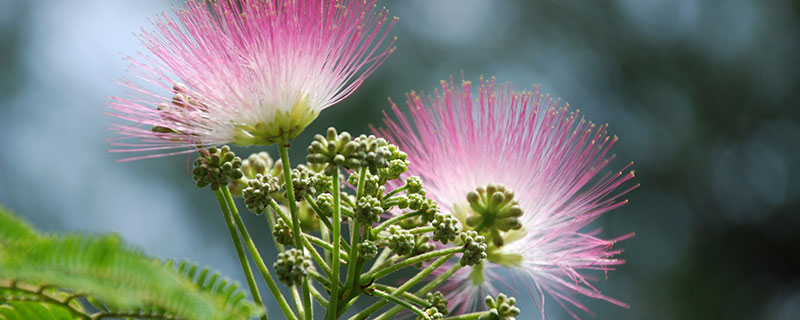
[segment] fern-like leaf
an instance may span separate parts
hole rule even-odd
[[[216,281],[209,286],[209,282],[183,267],[175,269],[156,260],[125,244],[116,235],[99,235],[71,234],[58,236],[40,235],[9,213],[0,209],[0,279],[12,280],[39,286],[58,287],[69,291],[88,295],[101,301],[108,310],[128,310],[145,311],[187,319],[244,319],[258,315],[260,309],[244,299],[244,295],[236,286],[222,285]]]
[[[32,319],[43,320],[70,320],[74,319],[73,315],[65,308],[57,305],[45,303],[37,301],[13,301],[0,305],[0,319],[5,320],[28,320]]]

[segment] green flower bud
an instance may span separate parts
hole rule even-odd
[[[321,212],[326,216],[331,216],[333,212],[334,204],[334,199],[332,194],[328,193],[324,193],[317,196],[316,201],[317,205]]]
[[[495,300],[490,296],[485,297],[485,302],[490,312],[480,317],[479,320],[515,320],[515,317],[520,315],[521,311],[515,305],[516,300],[512,297],[508,297],[504,294],[500,293]]]
[[[365,240],[357,245],[360,247],[358,248],[359,252],[359,257],[365,261],[373,258],[377,255],[378,251],[377,243],[369,240]]]
[[[460,239],[465,249],[460,260],[461,266],[474,265],[479,263],[487,257],[486,251],[487,247],[484,237],[479,235],[474,231],[468,231],[460,233]]]
[[[332,178],[323,174],[315,172],[301,164],[297,169],[293,169],[291,174],[292,178],[292,185],[296,201],[300,201],[307,195],[315,196],[319,194],[331,190]]]
[[[266,175],[256,174],[255,178],[249,181],[247,187],[241,192],[244,199],[247,209],[255,214],[259,215],[263,213],[269,205],[272,198],[272,194],[280,190],[277,178],[270,175]]]
[[[381,170],[381,177],[386,180],[391,180],[398,179],[401,175],[407,171],[409,165],[409,161],[405,160],[398,159],[394,159],[389,162],[389,167],[384,170]]]
[[[326,133],[326,136],[316,135],[313,142],[309,146],[307,150],[308,154],[306,158],[309,163],[316,164],[328,164],[324,171],[326,175],[333,175],[336,167],[341,166],[349,168],[359,168],[366,154],[357,152],[358,147],[358,143],[354,142],[349,133],[343,131],[340,135],[334,128],[329,128]]]
[[[522,225],[518,219],[523,213],[518,201],[514,199],[514,194],[512,190],[506,188],[502,185],[490,184],[484,188],[480,187],[475,190],[468,193],[466,198],[473,212],[466,220],[466,224],[470,227],[472,227],[478,232],[490,235],[493,243],[498,247],[504,246],[505,240],[502,234],[504,232],[521,229]]]
[[[439,313],[446,316],[449,312],[447,308],[448,304],[448,300],[444,298],[444,296],[441,291],[437,291],[433,293],[429,293],[425,296],[425,300],[438,310]]]
[[[279,280],[288,286],[294,285],[299,286],[308,273],[308,269],[311,268],[311,263],[301,250],[293,248],[279,254],[277,260],[273,265],[274,268]]]
[[[211,147],[207,149],[205,155],[199,157],[194,161],[192,170],[193,178],[198,188],[202,188],[206,186],[210,186],[212,190],[217,190],[222,186],[226,186],[230,184],[232,180],[240,179],[243,175],[240,169],[242,165],[242,160],[233,153],[227,145],[221,148]]]
[[[371,196],[367,195],[359,199],[354,210],[354,216],[356,220],[360,223],[364,225],[371,225],[375,222],[379,221],[381,215],[384,211],[379,200]]]
[[[411,176],[406,179],[406,185],[408,194],[409,193],[415,194],[420,192],[421,191],[423,186],[422,181],[418,176]]]
[[[458,222],[452,215],[443,213],[436,213],[432,222],[431,222],[435,229],[433,235],[433,240],[441,242],[442,244],[446,244],[450,241],[454,241],[459,232]]]
[[[398,255],[401,256],[412,254],[416,244],[414,235],[407,230],[403,229],[396,225],[392,225],[387,229],[388,233],[387,237],[385,237],[385,242],[388,247]]]
[[[275,224],[272,234],[277,242],[285,246],[289,246],[294,244],[293,234],[291,228],[282,218],[278,217]]]
[[[431,320],[440,320],[444,319],[444,315],[438,311],[438,309],[434,307],[430,307],[424,311],[424,314]],[[417,320],[425,319],[423,318],[419,316],[415,319]]]

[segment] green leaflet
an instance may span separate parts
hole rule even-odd
[[[184,262],[174,267],[171,262],[164,264],[127,245],[117,235],[96,235],[78,234],[56,235],[39,235],[26,224],[0,207],[0,283],[8,283],[12,280],[28,285],[53,287],[90,296],[89,301],[103,312],[128,315],[145,314],[166,315],[162,318],[207,319],[245,319],[259,315],[260,309],[255,307],[235,285],[206,269],[200,269]],[[3,312],[17,314],[21,312],[42,311],[41,306],[50,307],[56,305],[30,302],[24,305],[14,302],[2,304]],[[31,308],[28,304],[40,306]]]
[[[47,304],[35,301],[14,301],[4,304],[0,304],[0,319],[5,320],[25,320],[29,319],[46,320],[60,320],[73,319],[73,316],[63,307],[51,304]]]

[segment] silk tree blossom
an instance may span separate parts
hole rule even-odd
[[[447,280],[445,293],[460,312],[476,308],[486,293],[497,294],[496,285],[501,283],[499,273],[508,272],[520,279],[540,307],[543,319],[546,300],[558,302],[576,319],[575,308],[591,313],[577,296],[582,295],[627,307],[625,303],[606,296],[592,284],[596,273],[604,273],[625,262],[615,257],[622,251],[613,246],[631,234],[608,240],[598,237],[599,230],[591,230],[589,224],[603,214],[627,203],[619,198],[638,186],[623,187],[634,175],[631,163],[610,174],[605,166],[615,157],[609,151],[619,138],[608,135],[607,125],[596,125],[584,119],[579,110],[571,111],[568,105],[540,93],[538,86],[529,91],[519,91],[511,84],[496,85],[495,81],[481,78],[477,97],[473,96],[471,83],[464,80],[459,88],[452,81],[442,81],[440,89],[428,97],[412,92],[406,96],[410,119],[392,102],[393,117],[385,116],[386,129],[375,130],[407,152],[411,164],[407,174],[420,176],[430,197],[459,219],[463,227],[475,229],[492,239],[487,261],[469,270],[459,270]]]
[[[296,136],[326,108],[339,102],[352,93],[393,51],[394,39],[385,40],[396,19],[387,19],[388,9],[375,10],[376,0],[302,0],[268,1],[224,0],[214,1],[192,0],[173,9],[178,19],[163,14],[152,22],[157,30],[151,32],[143,31],[139,38],[150,53],[139,60],[128,57],[138,81],[121,83],[135,93],[134,97],[111,97],[111,115],[132,122],[133,125],[114,124],[111,129],[121,135],[111,141],[112,152],[153,152],[158,153],[126,159],[130,160],[191,152],[195,147],[231,143],[242,146],[271,144],[288,141]]]

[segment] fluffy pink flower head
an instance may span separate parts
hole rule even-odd
[[[276,1],[242,0],[192,0],[174,9],[177,20],[164,14],[154,20],[155,32],[143,32],[139,37],[151,54],[141,61],[127,57],[142,85],[130,82],[122,84],[137,93],[135,98],[111,97],[111,115],[133,122],[133,125],[113,125],[111,129],[120,135],[111,144],[114,152],[153,152],[160,153],[126,159],[130,160],[193,151],[192,147],[231,143],[239,145],[267,145],[288,141],[296,136],[325,109],[349,96],[393,51],[394,38],[382,46],[397,18],[387,21],[387,9],[375,10],[375,0],[280,0]],[[132,138],[140,141],[124,142]]]
[[[540,93],[537,86],[531,91],[519,91],[511,84],[497,85],[495,81],[481,78],[477,97],[473,95],[471,82],[464,80],[459,88],[452,81],[444,81],[431,98],[411,92],[407,97],[410,119],[392,102],[394,117],[385,116],[386,129],[376,130],[406,151],[411,164],[407,174],[420,176],[425,183],[426,193],[460,220],[463,228],[476,229],[486,235],[489,243],[488,257],[482,264],[456,272],[445,285],[452,306],[463,312],[476,306],[486,293],[497,294],[496,285],[501,283],[499,273],[508,272],[520,278],[544,314],[545,297],[561,305],[575,318],[574,308],[590,312],[577,296],[582,295],[627,307],[625,303],[606,296],[592,285],[593,273],[604,273],[625,261],[614,257],[622,251],[612,246],[629,235],[607,240],[598,237],[599,230],[586,230],[589,224],[604,213],[625,204],[618,198],[638,186],[621,187],[635,175],[628,170],[632,163],[617,171],[607,173],[606,166],[615,156],[608,152],[619,138],[608,136],[607,125],[596,125],[582,118],[578,111],[570,111],[568,105]]]

